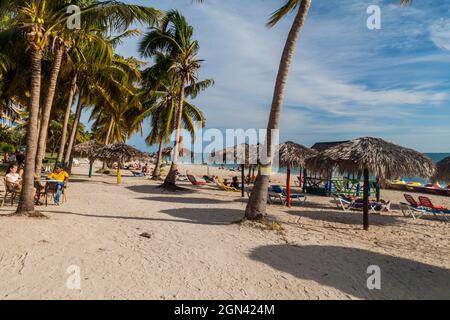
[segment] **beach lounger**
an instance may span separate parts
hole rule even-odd
[[[187,175],[188,180],[190,181],[192,185],[197,186],[202,186],[206,185],[206,182],[201,181],[197,181],[195,177],[191,175]]]
[[[411,206],[416,208],[420,207],[420,203],[415,200],[412,196],[408,194],[404,194],[404,197],[409,204]]]
[[[306,195],[302,194],[292,193],[290,195],[291,200],[296,200],[301,204],[305,203],[307,199]],[[287,199],[287,190],[285,189],[283,189],[283,194]]]
[[[341,195],[334,195],[335,202],[338,208],[347,211],[354,209],[359,210],[363,210],[364,206],[364,202],[360,199],[344,197]],[[391,201],[385,202],[377,202],[371,201],[373,202],[369,202],[369,210],[374,214],[379,214],[382,212],[389,212],[391,209]]]
[[[334,200],[338,208],[338,209],[342,209],[344,211],[348,211],[354,206],[355,202],[354,200],[343,196],[334,194],[334,196],[333,194]]]
[[[141,172],[132,171],[133,176],[136,177],[145,177],[145,174]]]
[[[233,187],[226,186],[223,182],[222,180],[218,179],[215,180],[216,186],[217,186],[222,190],[229,192],[241,192],[241,190],[239,190]]]
[[[413,217],[413,219],[421,218],[423,216],[432,214],[436,218],[444,218],[447,222],[449,221],[448,216],[450,212],[447,208],[440,206],[434,206],[429,198],[423,196],[419,197],[419,203],[410,195],[406,194],[404,196],[408,203],[400,202],[400,208],[402,212],[405,217]]]
[[[427,197],[423,196],[419,196],[419,202],[422,207],[432,211],[436,216],[440,215],[442,217],[448,222],[449,220],[448,216],[450,216],[450,210],[447,208],[443,206],[437,206],[433,204],[431,200]]]
[[[286,197],[284,194],[283,189],[281,186],[275,185],[273,185],[269,187],[268,192],[268,200],[270,204],[274,204],[274,200],[279,200],[284,206],[286,203]]]

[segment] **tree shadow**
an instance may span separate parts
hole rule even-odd
[[[149,194],[162,194],[167,193],[169,192],[164,192],[160,187],[159,189],[159,185],[152,185],[148,184],[150,185],[142,185],[128,186],[125,188],[136,193]],[[196,190],[184,188],[183,190],[178,192],[180,194],[185,194],[194,193],[198,192]]]
[[[363,221],[363,213],[355,211],[344,212],[332,211],[305,211],[292,210],[288,211],[285,211],[289,214],[296,215],[310,219],[324,221],[333,223],[337,223],[349,225],[362,225]],[[401,223],[399,217],[388,215],[375,215],[371,214],[369,218],[370,224],[373,225],[385,226],[386,225],[393,225]]]
[[[80,213],[65,211],[46,211],[47,213],[56,214],[72,215],[89,218],[114,219],[126,220],[149,221],[176,222],[193,224],[216,225],[227,225],[235,223],[243,218],[244,214],[241,210],[210,208],[212,209],[184,208],[179,209],[170,209],[159,211],[179,219],[173,219],[155,218],[145,217],[125,216],[96,213]]]
[[[213,225],[227,225],[232,224],[240,220],[245,216],[243,210],[220,208],[183,208],[181,209],[171,209],[163,210],[160,212],[179,218],[189,221],[196,224]]]
[[[136,198],[139,200],[145,200],[170,203],[193,204],[216,204],[230,202],[218,199],[210,198],[184,197],[144,197],[142,198]]]
[[[312,280],[322,285],[331,287],[359,298],[368,299],[450,299],[450,270],[399,257],[392,256],[360,249],[334,246],[313,246],[270,245],[256,248],[250,254],[251,259],[264,263],[280,271],[288,273],[298,278],[306,280]],[[368,279],[373,273],[368,274],[367,270],[369,266],[379,266],[381,271],[381,290],[369,290],[367,286]]]

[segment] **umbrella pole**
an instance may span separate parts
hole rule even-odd
[[[241,167],[241,196],[244,197],[245,195],[245,164],[242,164]]]
[[[290,181],[290,174],[291,172],[290,165],[288,165],[287,170],[287,180],[286,184],[287,190],[287,201],[286,203],[288,208],[292,207],[291,206],[291,198]]]
[[[91,178],[93,173],[93,166],[94,162],[92,161],[90,161],[89,172],[89,178]]]
[[[363,224],[364,230],[368,231],[369,229],[369,172],[366,168],[364,171],[364,205],[363,220]]]
[[[121,184],[121,164],[119,160],[118,162],[117,177],[117,184]]]
[[[299,186],[301,190],[303,186],[303,169],[304,168],[300,167],[299,178]]]

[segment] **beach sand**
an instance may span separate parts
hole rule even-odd
[[[362,212],[340,212],[328,197],[308,196],[307,204],[289,209],[276,204],[268,206],[269,218],[280,222],[284,231],[264,230],[261,226],[248,223],[234,223],[244,217],[245,202],[238,193],[226,193],[211,186],[195,187],[180,183],[188,190],[177,193],[163,193],[157,183],[144,178],[133,178],[126,170],[122,185],[117,186],[115,177],[95,175],[91,180],[87,176],[88,167],[84,166],[75,169],[68,191],[68,202],[61,206],[40,207],[49,219],[37,219],[21,217],[0,217],[0,299],[318,299],[450,299],[450,224],[434,220],[405,218],[399,210],[379,216],[372,215],[370,232],[362,231]],[[369,290],[367,286],[368,266],[379,265],[381,272],[381,290]],[[81,290],[69,289],[73,274],[66,272],[79,268],[81,277]],[[180,169],[201,176],[208,172],[205,166],[184,166]],[[397,203],[402,200],[402,192],[383,191],[383,198]],[[209,173],[229,178],[238,174],[214,168]],[[430,196],[436,203],[450,206],[450,198]],[[8,214],[14,210],[6,205],[0,214]],[[283,174],[272,178],[283,182]]]

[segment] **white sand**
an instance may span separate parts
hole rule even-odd
[[[238,194],[222,192],[212,187],[189,187],[191,191],[177,194],[161,192],[156,183],[143,178],[124,177],[123,185],[116,186],[114,177],[97,176],[87,179],[87,167],[78,168],[69,189],[69,201],[64,206],[43,208],[49,219],[41,219],[0,217],[0,299],[138,299],[317,299],[450,298],[450,224],[427,219],[415,220],[403,217],[399,211],[380,216],[371,216],[371,229],[368,233],[361,230],[362,214],[358,212],[345,213],[338,211],[328,198],[310,196],[306,205],[288,209],[278,205],[270,205],[270,217],[282,222],[284,232],[261,230],[248,224],[231,224],[243,217],[245,205]],[[81,290],[69,290],[66,286],[67,268],[72,265],[80,266],[81,273]],[[368,276],[366,272],[369,265],[378,265],[381,269],[381,290],[368,290],[366,284]],[[401,192],[384,191],[383,198],[397,202],[401,199]],[[206,168],[197,166],[188,168],[193,173],[201,176],[206,173]],[[432,197],[436,204],[450,205],[449,198]],[[151,235],[150,239],[139,236],[145,231]],[[6,206],[0,213],[6,214],[12,210]]]

